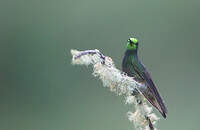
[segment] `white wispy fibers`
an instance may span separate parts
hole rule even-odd
[[[93,65],[93,74],[94,76],[99,78],[103,82],[103,86],[105,87],[109,87],[111,91],[116,93],[119,95],[124,95],[126,98],[126,104],[134,104],[135,108],[135,112],[128,112],[127,115],[129,120],[135,124],[135,128],[138,130],[156,130],[155,125],[156,121],[160,119],[153,113],[152,112],[152,107],[149,107],[146,100],[143,95],[139,92],[139,87],[144,87],[143,85],[145,84],[141,84],[137,82],[131,77],[127,76],[127,75],[116,68],[111,58],[107,56],[104,56],[99,50],[95,49],[96,50],[89,50],[83,51],[71,50],[72,58],[72,64],[89,65]],[[137,93],[134,96],[132,95],[133,91]]]

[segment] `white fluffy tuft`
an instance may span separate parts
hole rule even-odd
[[[154,125],[159,118],[153,113],[152,112],[152,107],[148,106],[144,97],[142,94],[137,94],[139,95],[133,96],[131,94],[132,92],[139,87],[142,87],[142,85],[134,80],[132,77],[129,77],[123,73],[115,67],[114,63],[110,57],[106,57],[101,54],[99,50],[95,49],[97,50],[89,50],[83,51],[71,50],[72,58],[72,64],[89,65],[93,65],[93,74],[95,77],[99,77],[103,83],[104,88],[105,87],[109,87],[111,91],[116,93],[119,95],[124,95],[126,99],[125,102],[127,104],[134,104],[135,106],[135,112],[128,112],[127,115],[129,120],[134,123],[137,130],[150,130],[149,123],[150,123],[148,119],[146,118],[150,119],[151,123]]]

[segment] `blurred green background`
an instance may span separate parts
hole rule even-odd
[[[0,0],[0,123],[0,130],[132,130],[136,128],[127,120],[126,113],[134,107],[125,105],[123,97],[117,96],[109,91],[107,88],[103,88],[101,82],[91,75],[92,71],[91,67],[79,66],[72,66],[70,50],[72,48],[81,50],[97,48],[105,54],[112,57],[118,68],[121,68],[121,63],[124,53],[127,40],[130,34],[136,35],[141,42],[139,51],[140,57],[150,72],[154,81],[157,85],[160,92],[164,99],[168,109],[168,117],[165,121],[156,110],[155,111],[161,119],[158,123],[159,130],[199,130],[199,125],[200,89],[199,85],[200,47],[199,39],[200,29],[200,0],[122,0],[120,1],[114,0],[20,0]]]

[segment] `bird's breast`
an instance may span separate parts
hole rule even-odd
[[[133,63],[137,61],[134,61],[134,56],[126,56],[123,58],[122,67],[122,71],[126,73],[128,76],[133,77],[134,77],[135,80],[139,82],[144,82],[144,81],[140,75],[137,71],[136,67],[138,67],[134,64]]]

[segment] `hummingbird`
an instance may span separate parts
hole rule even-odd
[[[144,85],[144,87],[140,88],[139,89],[139,90],[144,96],[148,101],[150,103],[161,113],[164,118],[166,118],[167,110],[161,97],[151,77],[149,73],[145,67],[141,62],[138,57],[138,51],[139,41],[135,38],[129,38],[127,42],[126,50],[123,58],[122,65],[122,71],[126,73],[128,76],[132,77],[138,82]],[[134,92],[131,94],[134,95]]]

